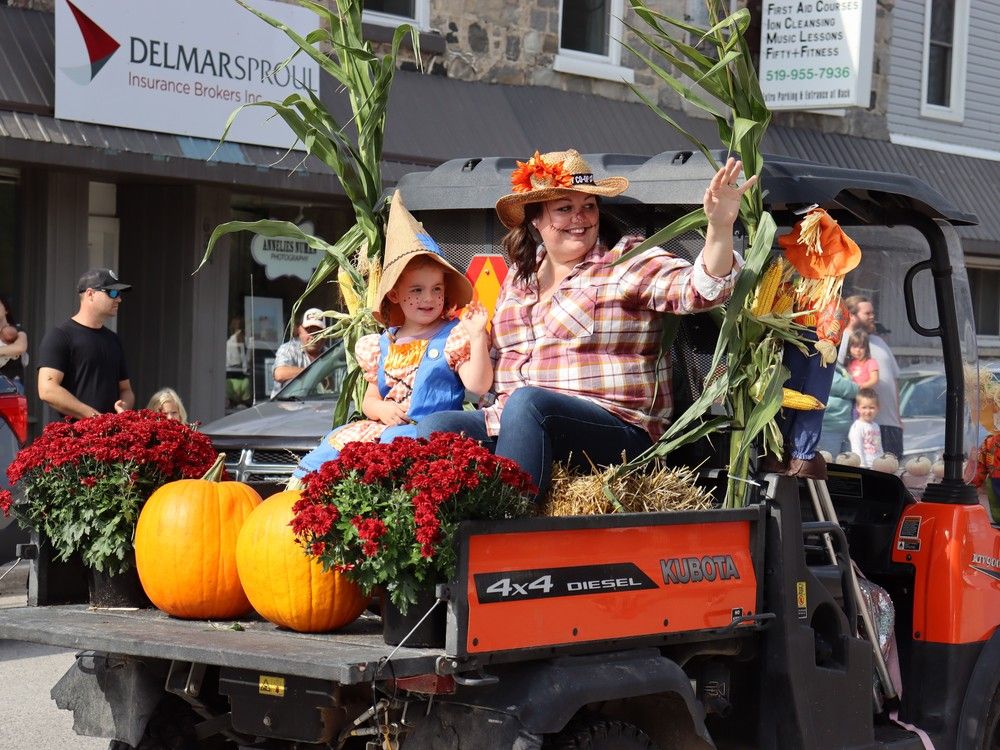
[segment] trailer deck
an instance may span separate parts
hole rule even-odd
[[[370,682],[384,660],[395,649],[383,642],[380,617],[366,612],[359,619],[333,634],[303,634],[281,629],[269,622],[254,618],[232,621],[183,620],[171,617],[156,609],[124,610],[94,609],[84,605],[0,608],[0,638],[141,657],[174,660],[335,681],[345,685]],[[436,659],[444,654],[443,650],[401,647],[392,657],[391,674],[397,677],[434,673]]]

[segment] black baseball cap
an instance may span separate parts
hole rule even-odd
[[[82,293],[88,289],[113,290],[117,289],[123,291],[131,289],[131,285],[127,284],[121,282],[115,272],[110,269],[100,268],[87,270],[79,279],[77,289],[78,293]]]

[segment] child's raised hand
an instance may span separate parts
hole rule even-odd
[[[460,324],[465,332],[472,338],[485,333],[487,324],[489,323],[489,315],[488,311],[484,305],[477,301],[473,301],[467,305],[461,315]]]

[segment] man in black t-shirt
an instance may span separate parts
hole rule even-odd
[[[92,269],[83,274],[78,283],[80,305],[78,313],[46,334],[42,342],[39,356],[38,391],[40,399],[67,417],[84,418],[114,411],[119,412],[133,408],[135,400],[127,372],[123,348],[117,335],[103,324],[116,315],[123,296],[132,287],[119,281],[114,272],[108,269]]]

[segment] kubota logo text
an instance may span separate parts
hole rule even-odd
[[[672,558],[659,560],[664,583],[684,584],[705,581],[740,579],[739,571],[731,555],[713,555],[715,556]]]

